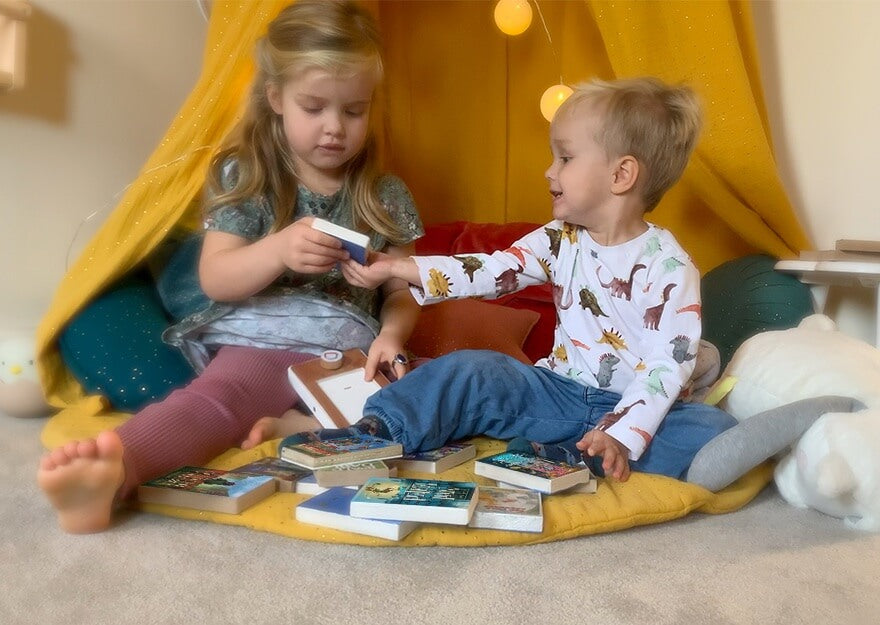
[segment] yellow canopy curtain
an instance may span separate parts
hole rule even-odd
[[[401,175],[412,189],[427,224],[453,220],[545,222],[550,213],[544,171],[549,161],[547,124],[538,111],[539,94],[561,76],[570,84],[587,78],[653,74],[670,81],[688,81],[699,91],[705,104],[707,129],[683,181],[667,197],[650,218],[674,230],[704,271],[740,254],[757,250],[782,255],[809,245],[778,181],[770,145],[756,62],[749,5],[737,2],[540,2],[553,42],[552,48],[538,18],[524,35],[509,39],[494,28],[491,2],[413,2],[383,1],[370,3],[380,22],[387,48],[384,127],[387,168]],[[212,151],[238,118],[252,72],[252,44],[286,1],[226,2],[213,2],[202,75],[168,131],[121,202],[62,281],[36,335],[39,363],[50,402],[58,407],[74,404],[93,415],[103,408],[99,398],[87,398],[61,360],[55,342],[64,325],[93,298],[142,261],[179,223],[193,225],[202,181]]]

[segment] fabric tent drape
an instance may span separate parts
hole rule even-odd
[[[410,185],[426,223],[460,220],[491,222],[526,221],[545,222],[550,214],[544,171],[549,163],[548,126],[537,107],[543,89],[561,80],[572,84],[595,76],[606,78],[654,74],[670,82],[684,81],[694,86],[705,104],[706,129],[682,182],[670,191],[649,219],[672,229],[705,272],[732,257],[755,251],[781,255],[810,246],[777,176],[769,138],[748,3],[723,1],[639,2],[539,2],[552,42],[551,47],[538,15],[525,35],[506,37],[493,24],[491,2],[386,0],[367,3],[379,19],[386,45],[387,78],[381,97],[385,164]],[[213,2],[202,75],[164,137],[119,204],[62,281],[36,335],[39,365],[50,403],[96,413],[104,407],[99,397],[87,398],[61,360],[54,342],[67,322],[101,292],[138,264],[177,226],[197,224],[199,193],[211,153],[239,117],[253,72],[252,44],[287,1],[223,2]]]
[[[205,47],[202,75],[163,138],[117,206],[63,278],[37,331],[36,342],[39,369],[50,403],[59,406],[81,403],[84,399],[83,390],[61,361],[55,341],[65,324],[93,298],[146,258],[174,227],[198,216],[194,201],[199,195],[212,151],[239,118],[244,96],[253,73],[253,41],[265,31],[265,26],[287,2],[273,0],[259,2],[214,2]],[[103,408],[100,398],[92,396],[82,407],[91,414]]]

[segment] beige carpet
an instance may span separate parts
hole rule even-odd
[[[770,486],[742,510],[724,515],[693,514],[669,523],[540,545],[472,548],[375,548],[315,543],[241,528],[140,513],[128,515],[109,531],[95,536],[68,536],[57,530],[52,512],[35,487],[34,476],[41,449],[38,438],[43,422],[0,417],[0,624],[33,624],[100,625],[208,623],[289,624],[372,624],[571,623],[675,625],[684,623],[827,624],[875,625],[880,614],[880,535],[853,533],[838,520],[787,506]]]

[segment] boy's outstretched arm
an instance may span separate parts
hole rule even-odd
[[[352,285],[364,288],[374,289],[388,281],[394,279],[402,280],[417,287],[421,285],[418,267],[411,256],[397,256],[381,252],[370,251],[369,256],[369,265],[362,265],[351,259],[341,263],[341,270],[346,280]]]

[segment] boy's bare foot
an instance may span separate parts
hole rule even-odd
[[[102,531],[109,526],[115,495],[124,482],[123,447],[120,438],[114,431],[104,431],[95,439],[70,442],[47,453],[41,460],[37,478],[38,484],[58,513],[59,526],[69,533],[88,533]]]
[[[314,430],[321,427],[319,422],[313,416],[305,414],[297,410],[291,409],[284,413],[280,418],[270,417],[263,417],[256,422],[250,431],[246,439],[241,445],[241,449],[248,450],[268,440],[284,437],[301,432]]]

